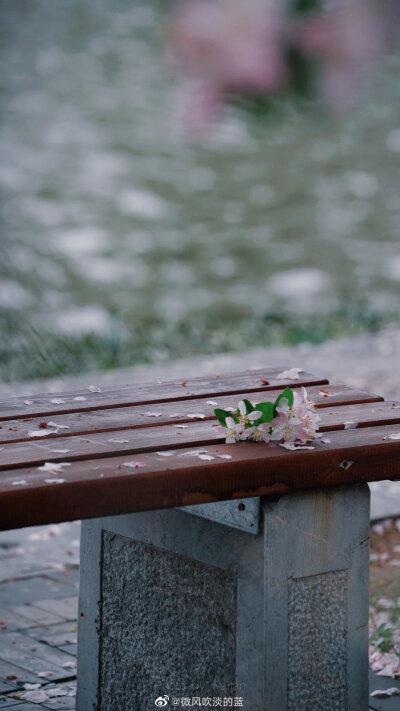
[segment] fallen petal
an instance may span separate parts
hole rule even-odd
[[[299,373],[304,371],[303,370],[303,369],[296,367],[290,369],[282,371],[282,372],[278,374],[275,378],[277,380],[298,380],[299,378]]]
[[[147,466],[145,462],[139,461],[131,461],[129,462],[125,462],[124,461],[123,466],[131,468],[138,468]]]
[[[390,697],[396,695],[400,695],[400,689],[395,687],[391,687],[391,688],[383,690],[376,690],[369,695],[372,697]]]
[[[347,430],[352,429],[356,429],[358,425],[358,422],[352,421],[346,421],[348,422],[344,422],[344,429]]]

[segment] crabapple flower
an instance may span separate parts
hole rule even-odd
[[[310,440],[314,439],[320,418],[315,412],[314,405],[307,398],[307,393],[304,387],[299,391],[293,391],[293,404],[290,406],[287,398],[282,398],[277,409],[278,415],[271,423],[272,429],[271,440],[282,440],[290,442],[300,441],[304,443]]]
[[[244,427],[242,423],[236,423],[233,417],[227,417],[225,422],[225,426],[222,425],[216,428],[218,432],[223,432],[226,437],[226,443],[229,444],[234,443],[242,439],[242,435]]]
[[[269,443],[271,437],[270,430],[271,432],[271,427],[269,423],[261,423],[257,426],[255,426],[245,429],[242,435],[242,439],[251,440],[258,442],[262,442]]]
[[[249,424],[249,423],[253,423],[262,416],[262,412],[258,410],[254,410],[248,414],[247,412],[246,405],[244,401],[240,401],[238,405],[239,421],[245,426]]]

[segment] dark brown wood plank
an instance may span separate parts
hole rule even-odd
[[[214,430],[215,418],[211,420],[191,422],[183,426],[172,424],[143,428],[122,430],[117,433],[103,432],[82,436],[71,435],[57,440],[47,438],[40,441],[27,441],[7,444],[0,450],[0,470],[30,466],[38,466],[46,462],[67,462],[115,456],[123,453],[133,455],[141,453],[178,447],[207,445],[224,439]],[[393,407],[392,403],[377,402],[320,409],[321,420],[320,427],[321,432],[390,423],[400,422],[400,406]]]
[[[162,424],[185,423],[193,421],[189,416],[197,413],[205,415],[205,419],[212,419],[214,407],[236,406],[242,397],[247,397],[254,402],[266,400],[275,400],[282,389],[267,391],[245,392],[232,395],[217,396],[213,399],[207,398],[195,398],[188,400],[158,403],[151,405],[128,406],[101,410],[54,415],[45,421],[40,417],[32,417],[4,422],[0,430],[0,445],[10,442],[40,440],[45,438],[50,440],[75,434],[90,434],[94,432],[109,432],[132,428],[158,426]],[[308,397],[320,408],[335,407],[342,404],[383,401],[382,397],[341,385],[329,386],[329,392],[325,386],[314,386],[307,389]],[[29,437],[30,432],[41,433],[41,437]],[[58,428],[52,426],[42,427],[49,422],[60,427]]]
[[[0,528],[8,529],[60,521],[103,516],[254,496],[273,496],[299,490],[368,481],[400,478],[400,442],[386,438],[391,434],[397,434],[400,429],[397,424],[330,432],[328,444],[318,440],[314,449],[294,452],[284,449],[277,442],[268,445],[249,443],[233,445],[211,445],[206,448],[214,460],[204,461],[197,457],[183,456],[186,450],[178,450],[170,457],[159,457],[155,453],[141,454],[140,459],[146,466],[134,469],[124,466],[130,457],[117,457],[75,463],[63,472],[64,484],[45,485],[43,473],[34,468],[3,472],[0,478]],[[12,486],[16,478],[27,481],[25,485]],[[222,454],[233,457],[226,461],[217,457]]]
[[[109,386],[102,388],[100,392],[78,391],[41,396],[21,397],[0,401],[0,420],[20,419],[35,415],[46,417],[56,414],[119,407],[127,405],[144,404],[185,400],[195,397],[211,397],[217,394],[227,394],[282,388],[288,385],[293,386],[327,384],[328,380],[302,371],[298,380],[276,379],[284,368],[267,368],[230,374],[217,374],[213,377],[208,376],[178,381],[172,381],[117,387]],[[57,400],[63,401],[57,404]]]

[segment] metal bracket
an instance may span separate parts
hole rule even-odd
[[[199,516],[221,524],[225,525],[256,535],[258,534],[259,525],[260,497],[251,497],[249,498],[232,500],[220,502],[204,504],[192,505],[180,508],[180,510],[190,514]]]

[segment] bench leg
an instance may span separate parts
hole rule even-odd
[[[179,510],[156,511],[83,522],[78,657],[78,688],[77,711],[151,711],[158,696],[169,696],[168,709],[203,705],[204,698],[212,699],[210,705],[241,706],[248,711],[368,711],[368,575],[369,491],[366,484],[289,495],[260,501],[260,527],[256,535]]]

